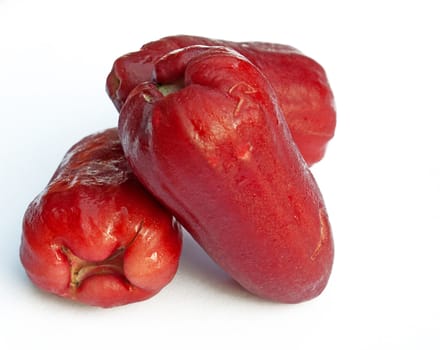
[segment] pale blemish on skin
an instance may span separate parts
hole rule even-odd
[[[228,90],[228,94],[236,97],[239,99],[235,108],[233,114],[235,117],[239,114],[245,100],[243,96],[240,96],[243,94],[248,95],[256,93],[257,91],[255,88],[244,82],[240,82],[236,84],[235,84]],[[234,92],[238,89],[238,93]]]

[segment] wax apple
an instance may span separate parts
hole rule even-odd
[[[181,249],[181,234],[172,217],[142,186],[135,177],[124,156],[116,127],[84,138],[69,150],[47,186],[30,204],[24,216],[20,255],[22,263],[31,281],[42,290],[70,299],[95,306],[110,307],[147,299],[156,294],[171,281],[177,270]]]
[[[165,55],[174,50],[194,45],[221,46],[232,48],[247,58],[260,69],[267,78],[274,89],[280,106],[288,126],[299,149],[308,164],[312,165],[323,158],[328,143],[334,135],[336,123],[336,114],[333,96],[325,71],[320,64],[291,46],[264,42],[235,42],[211,39],[197,36],[178,35],[167,37],[145,44],[139,51],[123,55],[114,62],[112,69],[107,79],[107,92],[118,110],[121,109],[129,93],[140,83],[156,80],[153,73],[155,63]]]
[[[296,303],[314,298],[322,292],[330,276],[333,259],[333,241],[326,208],[319,189],[291,135],[271,83],[252,62],[233,50],[223,47],[202,47],[198,46],[172,52],[154,63],[153,72],[155,83],[140,84],[133,90],[122,108],[119,121],[120,138],[127,158],[138,178],[176,217],[213,259],[244,288],[260,297],[281,302]]]

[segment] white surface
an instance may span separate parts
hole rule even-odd
[[[164,349],[178,347],[197,349],[215,348],[278,349],[440,349],[439,214],[440,178],[438,120],[440,116],[438,35],[440,28],[436,1],[371,1],[362,3],[350,1],[253,2],[223,1],[219,3],[186,1],[79,1],[75,2],[0,0],[0,131],[0,224],[1,234],[0,255],[0,342],[3,349],[28,348],[128,348]],[[337,135],[330,145],[325,159],[313,169],[326,200],[334,232],[336,256],[332,277],[326,291],[314,301],[297,305],[285,305],[266,302],[249,295],[234,284],[187,238],[178,274],[172,283],[158,295],[148,301],[108,310],[79,306],[39,292],[28,281],[18,259],[22,215],[27,205],[44,186],[68,148],[85,135],[116,124],[117,115],[104,90],[105,79],[114,60],[122,54],[138,49],[143,43],[168,35],[183,33],[234,40],[262,40],[292,44],[325,66],[335,94],[338,111]]]

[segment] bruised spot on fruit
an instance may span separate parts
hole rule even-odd
[[[318,256],[323,246],[329,238],[330,229],[328,220],[327,215],[324,209],[321,208],[319,211],[320,227],[320,238],[316,247],[310,258],[313,262]]]

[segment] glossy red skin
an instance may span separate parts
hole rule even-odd
[[[20,258],[29,277],[37,287],[60,296],[95,306],[111,307],[139,301],[149,298],[158,292],[171,281],[177,270],[182,244],[181,234],[172,217],[143,187],[136,179],[123,154],[117,130],[113,128],[84,138],[69,150],[47,186],[30,204],[24,216]]]
[[[152,83],[139,84],[131,93],[120,113],[119,130],[122,144],[128,160],[139,179],[158,199],[162,201],[212,258],[244,288],[263,298],[286,303],[298,303],[315,297],[323,291],[330,276],[333,259],[333,241],[327,213],[319,188],[294,142],[276,101],[276,97],[268,81],[252,63],[238,53],[222,48],[208,48],[195,54],[181,55],[174,53],[157,63],[156,74],[160,87]],[[159,89],[177,82],[184,86],[164,97]]]
[[[174,50],[194,45],[225,46],[234,49],[246,57],[260,69],[268,79],[276,92],[279,103],[297,145],[309,166],[317,162],[323,158],[327,144],[334,135],[336,124],[336,114],[332,92],[324,70],[318,63],[291,46],[260,42],[235,42],[211,39],[202,37],[181,35],[167,37],[149,43],[143,46],[141,50],[122,56],[115,61],[107,80],[107,92],[119,111],[131,90],[140,83],[154,80],[153,71],[154,63],[168,53]]]

